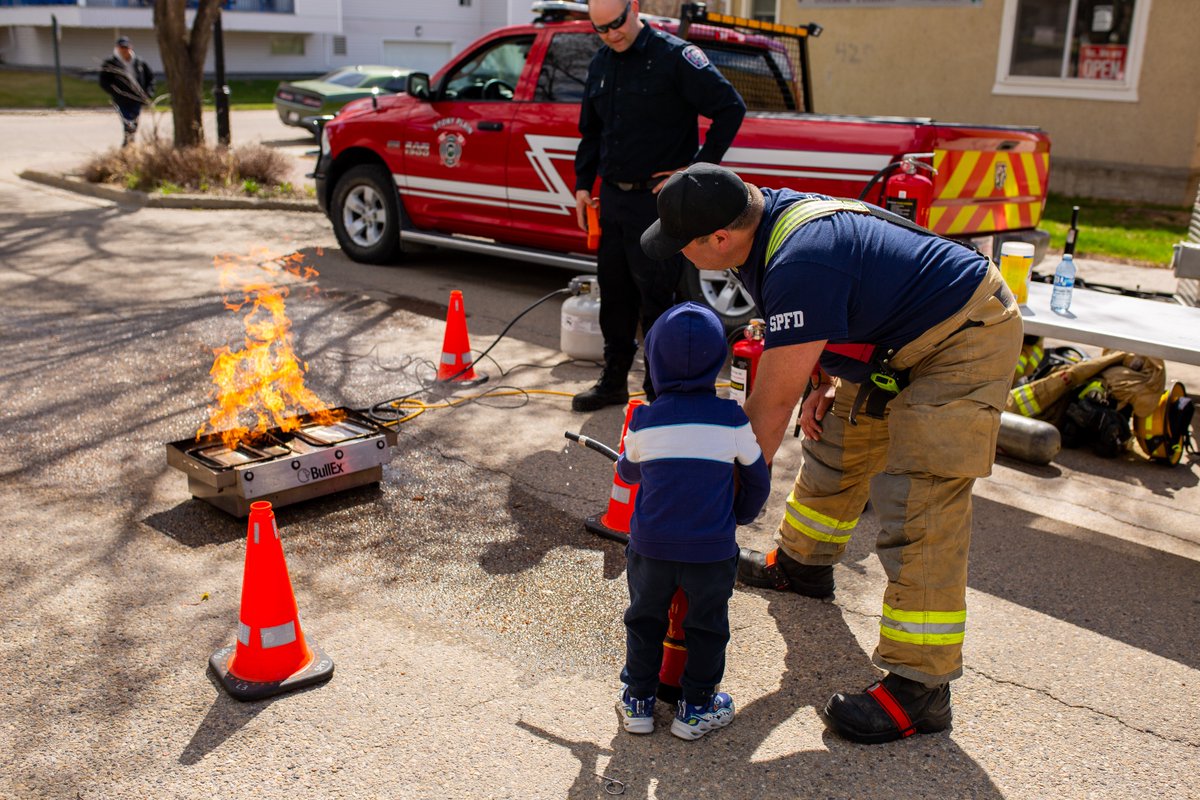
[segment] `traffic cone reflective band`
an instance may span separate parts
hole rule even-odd
[[[255,700],[322,682],[332,677],[333,661],[314,643],[306,641],[301,629],[297,607],[287,570],[280,537],[271,504],[265,501],[251,503],[249,517],[238,630],[235,644],[220,649],[210,657],[210,665],[230,694],[238,700]]]
[[[623,542],[628,542],[631,517],[638,486],[624,482],[614,470],[614,478],[607,511],[602,514],[591,516],[585,519],[585,528],[589,531],[601,536]],[[618,448],[618,453],[623,453],[625,439],[634,409],[644,402],[640,399],[631,399],[627,405],[624,423]]]
[[[687,597],[682,588],[677,588],[669,609],[669,622],[667,634],[663,642],[663,658],[660,671],[657,697],[665,702],[676,703],[682,698],[681,678],[687,659],[687,651],[684,637],[683,622],[686,616],[688,607]]]
[[[438,382],[473,383],[478,384],[487,380],[486,376],[477,376],[474,370],[462,292],[454,289],[450,295],[446,326],[437,377]]]

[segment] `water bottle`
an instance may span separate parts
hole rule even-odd
[[[1065,253],[1055,272],[1053,288],[1050,303],[1051,310],[1056,313],[1064,314],[1069,310],[1071,302],[1076,269],[1071,254]]]

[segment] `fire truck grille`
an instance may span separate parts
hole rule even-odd
[[[316,419],[313,414],[295,418],[297,425],[293,430],[272,429],[251,441],[231,449],[222,442],[220,434],[211,434],[166,444],[168,465],[187,474],[190,494],[235,516],[247,517],[251,501],[266,500],[278,507],[380,481],[382,477],[382,465],[391,460],[397,439],[396,432],[348,408],[336,408]]]

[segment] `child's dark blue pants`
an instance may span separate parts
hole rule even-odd
[[[628,685],[632,696],[644,698],[656,694],[663,657],[663,641],[667,632],[669,608],[677,587],[681,587],[688,598],[688,610],[683,622],[687,659],[681,682],[684,698],[692,705],[705,704],[722,679],[725,666],[725,649],[729,639],[728,606],[736,579],[737,557],[714,563],[691,563],[648,558],[626,548],[630,604],[624,615],[627,637],[626,665],[621,674],[622,681]]]

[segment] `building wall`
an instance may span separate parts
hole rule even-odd
[[[1152,0],[1136,103],[994,94],[1004,1],[988,0],[980,5],[959,7],[843,8],[782,4],[783,22],[800,25],[814,20],[825,28],[810,44],[815,110],[826,113],[930,116],[948,122],[1035,125],[1044,128],[1052,137],[1051,187],[1056,193],[1188,205],[1200,184],[1200,48],[1196,38],[1196,0]]]

